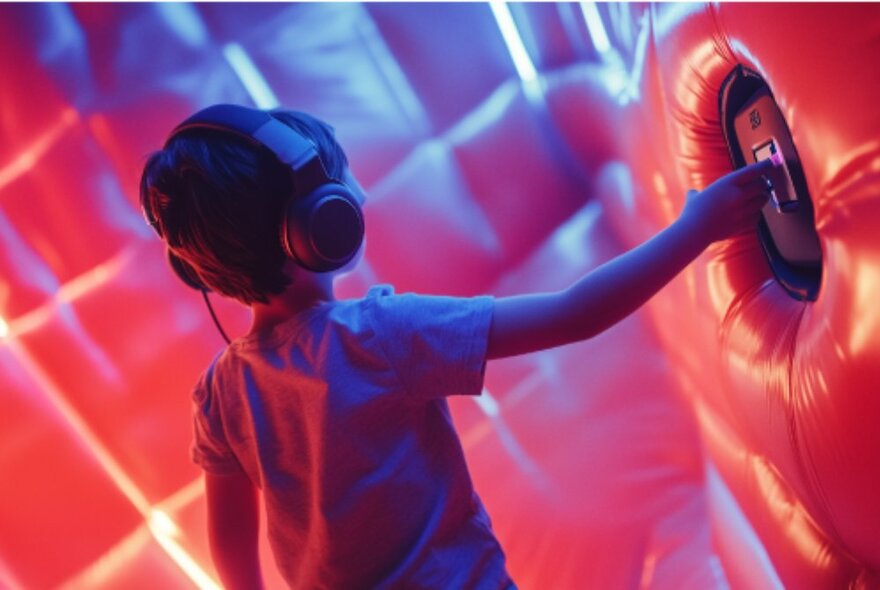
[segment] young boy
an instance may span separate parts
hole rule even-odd
[[[390,287],[373,288],[363,300],[335,300],[332,286],[335,272],[316,272],[286,245],[300,239],[284,216],[313,182],[306,179],[307,165],[293,163],[287,144],[312,143],[327,179],[343,179],[360,205],[364,194],[348,170],[346,158],[329,126],[305,114],[287,111],[264,112],[226,105],[237,116],[271,119],[272,132],[227,129],[215,124],[178,127],[164,147],[147,160],[141,183],[141,205],[179,267],[182,262],[195,284],[241,301],[253,310],[250,332],[232,342],[211,364],[195,386],[193,460],[205,470],[211,555],[227,589],[263,587],[257,552],[260,490],[267,513],[269,537],[278,568],[293,588],[513,588],[486,512],[474,491],[445,399],[449,395],[480,395],[486,360],[541,350],[592,337],[632,313],[713,242],[753,228],[768,197],[764,177],[772,165],[761,162],[723,177],[700,193],[692,190],[681,217],[651,240],[600,267],[562,291],[496,299],[395,295]]]

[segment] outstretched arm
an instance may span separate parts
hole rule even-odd
[[[773,165],[769,159],[733,172],[721,178],[701,192],[691,191],[683,212],[675,222],[646,242],[597,268],[562,291],[501,298],[496,300],[492,327],[490,331],[487,358],[492,359],[532,352],[586,339],[602,332],[635,311],[680,272],[711,243],[753,228],[768,197],[763,175],[769,172]]]
[[[245,474],[220,475],[205,473],[208,514],[208,527],[211,555],[224,587],[228,590],[260,590],[264,587],[260,567],[258,551],[259,511],[259,498],[257,490]]]

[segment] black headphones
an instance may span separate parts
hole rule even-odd
[[[294,129],[272,116],[269,112],[236,105],[219,104],[201,110],[184,121],[171,132],[165,146],[181,132],[196,129],[210,129],[231,133],[270,150],[291,173],[295,191],[288,197],[279,227],[280,243],[285,253],[302,267],[315,272],[327,272],[341,268],[355,256],[362,244],[364,233],[364,219],[359,201],[341,180],[329,177],[313,142]],[[168,249],[168,260],[175,273],[188,286],[205,292],[210,290],[202,281],[195,269]],[[145,214],[149,223],[161,237],[163,232],[152,211],[146,210]]]

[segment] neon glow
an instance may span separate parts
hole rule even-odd
[[[604,55],[611,50],[611,44],[595,2],[581,2],[580,7],[588,29],[591,39],[596,50],[600,55]]]
[[[18,335],[26,334],[40,328],[52,319],[53,315],[57,313],[60,305],[70,303],[104,285],[115,278],[134,257],[135,249],[126,249],[104,262],[97,265],[61,286],[50,300],[38,307],[11,321],[11,330]]]
[[[494,0],[489,2],[490,6],[519,76],[522,81],[528,83],[534,81],[537,77],[537,73],[532,61],[525,47],[508,6],[505,2]]]
[[[258,108],[265,109],[270,109],[278,107],[280,103],[264,77],[243,47],[237,43],[230,43],[223,47],[223,55],[235,73]]]
[[[113,546],[85,568],[69,578],[60,586],[60,590],[74,590],[80,588],[110,588],[114,577],[124,571],[144,548],[151,543],[152,536],[145,522],[137,527],[128,535]]]
[[[167,24],[169,28],[175,32],[181,40],[194,47],[204,46],[208,42],[209,34],[197,10],[193,5],[184,3],[171,3],[157,3],[154,8]]]
[[[196,562],[188,552],[181,547],[174,537],[179,536],[179,529],[169,516],[160,510],[152,510],[149,519],[149,529],[158,543],[162,548],[200,590],[221,590],[220,586]]]
[[[512,79],[498,87],[493,93],[448,131],[443,135],[446,141],[456,144],[463,144],[477,136],[486,129],[497,122],[504,114],[516,98],[519,86]]]
[[[698,256],[631,319],[593,340],[488,364],[482,395],[447,400],[477,491],[486,506],[515,582],[522,588],[736,587],[778,589],[808,585],[842,589],[873,579],[880,556],[876,535],[880,506],[872,492],[880,472],[876,423],[880,315],[874,304],[880,284],[876,231],[880,221],[880,109],[880,77],[876,77],[877,11],[868,6],[712,3],[606,3],[599,0],[545,5],[488,0],[474,4],[267,3],[253,10],[231,5],[163,4],[126,9],[98,4],[7,5],[0,9],[5,84],[0,87],[0,460],[8,484],[0,496],[0,590],[145,587],[221,589],[209,550],[203,475],[188,459],[191,385],[220,349],[209,315],[168,271],[161,243],[139,216],[137,177],[150,151],[160,148],[172,125],[201,106],[237,101],[266,108],[283,104],[328,118],[367,190],[368,254],[333,294],[339,299],[360,299],[372,284],[393,283],[398,293],[501,297],[559,289],[673,223],[685,207],[687,189],[704,187],[731,168],[719,117],[719,85],[738,64],[767,79],[796,141],[826,265],[818,301],[787,299],[752,235],[715,243]],[[259,538],[267,590],[285,587],[271,561],[265,520]],[[232,301],[220,310],[240,332],[246,316]],[[766,23],[795,22],[768,37]]]
[[[89,450],[119,490],[145,518],[151,532],[159,545],[192,581],[202,590],[220,590],[220,588],[172,537],[179,535],[179,528],[165,512],[152,508],[147,498],[63,394],[24,349],[14,345],[15,356],[37,383],[41,392],[50,398],[52,404],[62,415],[81,441]]]
[[[500,413],[500,407],[497,401],[488,390],[484,388],[481,395],[475,398],[474,400],[487,416],[494,417]]]
[[[12,349],[15,357],[39,386],[39,390],[47,397],[73,430],[76,435],[89,450],[119,490],[141,514],[149,514],[149,503],[146,497],[89,426],[80,414],[68,401],[64,394],[31,356],[27,350],[13,342]]]
[[[429,133],[429,118],[422,104],[403,70],[382,36],[373,20],[368,17],[362,29],[362,36],[366,50],[368,51],[376,66],[382,73],[392,90],[392,94],[409,121],[421,133]]]
[[[549,486],[549,480],[538,464],[527,452],[511,429],[501,412],[501,406],[491,394],[485,387],[480,395],[473,400],[478,404],[487,416],[495,433],[499,438],[505,450],[521,470],[529,475],[531,483],[539,487],[545,487]]]
[[[583,247],[585,234],[589,232],[598,220],[602,212],[602,204],[597,200],[593,200],[564,225],[557,229],[552,238],[555,246],[563,257],[573,266],[584,266],[591,256],[590,250]]]
[[[0,191],[5,188],[20,177],[30,171],[34,166],[63,135],[75,123],[79,120],[78,112],[72,108],[67,108],[62,113],[59,119],[52,127],[23,149],[13,161],[0,169]]]
[[[636,100],[640,97],[639,87],[644,66],[645,58],[647,51],[647,45],[649,29],[648,17],[648,13],[644,12],[640,20],[639,29],[632,68],[627,86],[627,91],[624,98],[624,104],[630,100]]]
[[[751,565],[760,568],[764,579],[772,590],[781,590],[785,587],[775,570],[766,549],[751,524],[717,470],[713,465],[707,464],[706,469],[707,484],[712,493],[713,502],[717,504],[714,511],[723,517],[725,526],[736,529],[742,546],[748,547],[751,553],[750,557]]]

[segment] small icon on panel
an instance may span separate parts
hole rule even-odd
[[[756,109],[752,109],[749,114],[749,120],[752,130],[757,129],[761,124],[761,119],[760,112]]]

